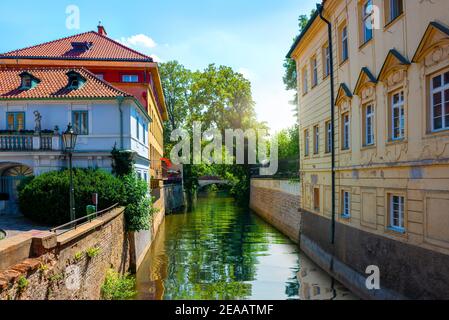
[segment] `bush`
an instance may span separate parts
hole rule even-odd
[[[43,174],[23,184],[19,188],[19,203],[21,212],[26,216],[36,222],[51,225],[60,225],[70,221],[69,194],[69,170],[63,171],[55,171]],[[74,169],[73,175],[75,194],[76,218],[86,216],[86,206],[92,203],[92,193],[98,193],[99,197],[99,210],[105,209],[117,203],[123,203],[123,184],[120,180],[109,173],[101,170],[81,169]]]
[[[157,210],[153,208],[152,200],[149,194],[148,183],[140,179],[133,173],[122,178],[124,185],[124,201],[121,203],[126,207],[125,212],[126,223],[128,231],[134,231],[149,230],[151,226],[151,219],[153,215]]]
[[[113,270],[108,270],[105,281],[101,289],[102,297],[105,300],[129,300],[133,298],[137,293],[135,290],[136,284],[135,278],[128,274],[122,276]]]

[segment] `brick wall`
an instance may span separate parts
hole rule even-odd
[[[251,187],[250,206],[252,210],[268,222],[297,243],[299,242],[300,219],[299,206],[300,202],[299,189],[299,183],[285,180],[253,179],[251,182]]]
[[[46,232],[29,232],[32,239],[29,258],[0,272],[0,300],[10,299],[17,300],[42,300],[47,299],[54,300],[99,299],[101,289],[107,270],[111,268],[121,273],[128,271],[129,267],[129,245],[125,225],[123,208],[119,208],[83,226],[59,236]]]

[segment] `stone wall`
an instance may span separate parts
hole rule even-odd
[[[181,209],[186,206],[185,205],[185,200],[183,187],[182,183],[176,184],[177,183],[173,184],[164,185],[163,190],[164,190],[165,206],[166,214],[169,214]]]
[[[301,216],[299,212],[300,194],[299,182],[291,182],[287,180],[257,179],[251,179],[251,186],[250,206],[252,210],[287,236],[297,243],[299,242]]]
[[[130,232],[129,237],[130,245],[132,249],[131,252],[131,257],[130,267],[133,272],[137,272],[141,265],[157,234],[161,224],[165,217],[166,212],[165,205],[165,195],[164,190],[162,186],[159,187],[152,190],[152,196],[154,197],[154,201],[153,206],[158,210],[154,214],[152,220],[152,225],[150,230],[145,230],[138,232]]]
[[[312,260],[359,296],[366,299],[449,299],[449,275],[447,271],[449,263],[449,255],[401,242],[361,230],[337,221],[335,232],[335,245],[331,245],[331,220],[303,210],[302,218],[300,247]],[[368,276],[365,272],[368,266],[378,266],[380,271],[380,290],[367,290],[365,283]]]
[[[19,263],[12,258],[10,262],[15,264],[0,272],[0,300],[8,299],[21,300],[41,300],[48,299],[52,300],[99,299],[102,285],[107,271],[111,269],[121,273],[128,271],[130,259],[129,254],[129,243],[125,227],[124,208],[117,208],[85,225],[81,225],[76,229],[60,235],[48,232],[32,231],[18,236],[28,247],[29,257]],[[8,248],[12,243],[17,245],[17,239],[13,238],[4,240],[0,244],[0,253]]]

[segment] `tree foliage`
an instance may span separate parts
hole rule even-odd
[[[171,129],[182,128],[191,133],[194,121],[202,121],[204,131],[211,128],[220,130],[223,137],[225,129],[240,129],[244,131],[248,129],[267,129],[266,124],[257,121],[251,89],[251,83],[241,74],[226,66],[218,66],[212,63],[202,71],[191,71],[174,60],[161,65],[162,84],[166,87],[164,91],[168,106],[174,113],[166,127],[165,142],[166,148],[165,153],[169,153],[173,144],[170,140]],[[249,167],[245,165],[206,165],[184,165],[184,185],[187,192],[194,192],[198,186],[198,177],[202,175],[219,175],[228,180],[233,182],[232,193],[239,196],[247,195],[249,191]]]
[[[285,58],[283,66],[284,66],[284,72],[283,81],[287,90],[293,90],[297,91],[297,77],[296,64],[294,60],[290,58]],[[298,19],[298,35],[293,39],[292,46],[299,37],[299,36],[307,25],[309,21],[309,16],[305,15],[300,15]],[[291,102],[295,107],[294,110],[295,115],[297,116],[297,108],[296,108],[298,101],[298,94],[296,91],[294,98]],[[312,10],[310,17],[314,14],[315,10]]]

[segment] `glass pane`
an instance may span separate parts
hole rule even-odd
[[[439,118],[434,118],[434,129],[437,130],[442,129],[443,125],[442,127],[442,122],[443,118],[441,117],[437,117]]]
[[[439,93],[435,93],[433,96],[433,103],[434,105],[438,105],[442,103],[442,94],[440,91]]]
[[[17,126],[16,130],[19,131],[24,130],[24,115],[23,113],[19,113],[17,114],[16,115],[16,122]]]
[[[433,88],[435,89],[441,87],[442,83],[442,81],[441,76],[436,76],[438,77],[433,78]]]
[[[8,114],[7,120],[8,124],[8,130],[14,130],[14,115],[12,114]]]
[[[445,84],[449,84],[449,72],[446,72],[444,75],[444,82]]]
[[[437,117],[441,117],[442,115],[442,105],[440,104],[435,106],[434,107],[434,112],[433,114],[434,118]]]

